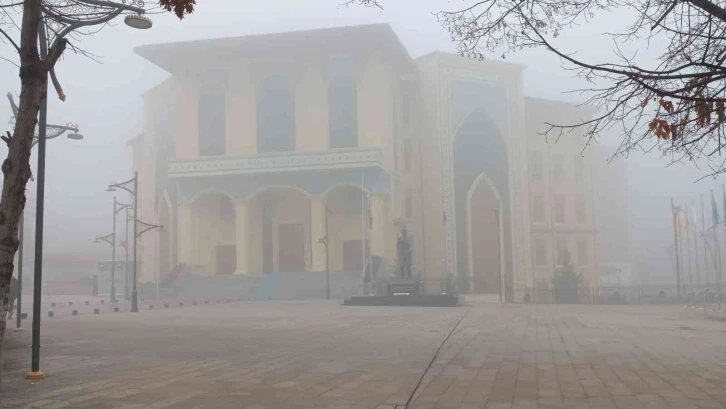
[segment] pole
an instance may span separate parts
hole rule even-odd
[[[111,275],[110,302],[112,303],[116,302],[115,291],[115,266],[116,244],[115,240],[116,236],[116,224],[117,204],[116,197],[114,196],[112,232],[112,258]]]
[[[158,235],[154,236],[154,268],[156,284],[156,299],[158,300],[160,297],[159,279],[158,272]]]
[[[684,238],[682,236],[683,232],[679,223],[678,227],[679,241],[680,246],[679,247],[679,258],[680,256],[679,263],[682,259],[685,263],[684,247],[680,241]],[[679,264],[681,274],[680,277],[680,282],[679,284],[681,289],[681,293],[685,294],[686,289],[685,288],[685,281],[684,277],[686,269],[682,264]],[[680,212],[680,207],[679,210]]]
[[[705,216],[703,195],[702,193],[700,196],[701,201],[702,219],[702,230],[703,238],[702,236],[704,247],[704,268],[706,288],[709,289],[710,283],[708,271],[708,256],[706,250],[708,247],[705,224]]]
[[[678,240],[678,229],[677,220],[678,212],[674,204],[673,198],[671,198],[672,215],[673,219],[674,235],[675,250],[676,258],[676,272],[677,290],[677,294],[680,299],[681,294],[681,290],[680,283],[681,283],[680,276],[680,262]]]
[[[24,224],[24,211],[22,211],[20,220],[19,229],[19,239],[18,262],[18,287],[16,315],[16,329],[20,330],[22,326],[22,322],[21,318],[22,312],[22,298],[23,260]]]
[[[137,233],[138,221],[137,217],[138,213],[138,172],[135,172],[134,177],[134,209],[133,232],[134,241],[133,252],[133,284],[131,308],[131,312],[138,312],[137,278]]]
[[[695,226],[695,201],[692,200],[692,215],[694,218],[692,225],[694,226],[693,232],[694,240],[695,259],[696,265],[696,286],[700,292],[700,270],[699,259],[698,244],[697,229]]]
[[[331,295],[330,288],[330,278],[329,267],[328,252],[328,248],[327,237],[326,237],[324,242],[326,251],[326,300],[330,300]]]
[[[365,193],[363,189],[364,185],[364,173],[362,168],[361,171],[361,235],[362,254],[363,262],[363,283],[364,295],[368,296],[368,286],[366,282],[366,269],[365,234],[365,222],[366,216],[365,197]]]
[[[129,231],[128,227],[129,217],[128,206],[125,211],[125,235],[126,237],[124,249],[125,249],[125,281],[124,296],[126,300],[130,300],[129,287],[129,270],[128,266],[129,256]]]
[[[330,287],[330,282],[329,259],[329,253],[328,244],[329,237],[328,226],[328,209],[326,203],[325,208],[325,235],[324,242],[326,253],[326,260],[325,258],[326,266],[326,300],[329,300],[331,296]]]
[[[686,225],[687,227],[686,233],[687,251],[688,263],[689,285],[692,286],[693,284],[692,267],[690,234],[691,224],[689,221],[690,217],[689,216],[689,209],[687,203],[685,206]]]
[[[718,234],[716,229],[714,226],[714,236],[716,245],[717,255],[717,262],[718,260],[717,267],[718,269],[716,279],[717,292],[720,293],[721,291],[722,269],[721,253],[720,242],[718,238]]]
[[[44,89],[39,112],[38,135],[38,155],[37,176],[35,244],[33,307],[31,358],[31,371],[25,376],[30,379],[42,379],[46,376],[40,370],[40,357],[39,353],[40,343],[40,330],[42,287],[42,272],[44,205],[44,192],[46,145],[47,105],[48,74],[46,71],[43,85]],[[47,55],[47,45],[44,25],[42,25],[42,17],[39,32],[40,50],[41,58],[45,59]]]
[[[500,304],[503,300],[503,295],[502,295],[504,287],[503,277],[501,269],[501,241],[500,243],[501,235],[501,231],[499,210],[494,210],[495,216],[497,220],[497,234],[498,238],[497,243],[498,244],[497,249],[498,251],[497,256],[499,273],[500,281],[499,292]]]

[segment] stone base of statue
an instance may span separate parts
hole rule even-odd
[[[420,284],[419,280],[414,279],[400,278],[396,278],[389,281],[387,288],[387,296],[400,296],[404,295],[411,296],[415,296],[419,295],[420,291]]]
[[[455,307],[459,305],[459,296],[450,294],[426,294],[423,290],[421,283],[418,279],[402,278],[398,277],[390,280],[385,287],[380,290],[376,296],[355,296],[344,301],[343,305],[348,306],[408,306],[431,307]]]

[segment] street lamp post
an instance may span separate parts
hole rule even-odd
[[[156,228],[162,228],[162,226],[142,222],[138,220],[138,172],[135,172],[133,178],[124,182],[116,184],[110,184],[107,190],[112,192],[119,188],[125,190],[133,196],[134,202],[133,207],[134,211],[133,222],[133,264],[133,285],[131,301],[131,312],[138,312],[137,272],[137,246],[138,238],[144,233]],[[138,230],[139,224],[142,224],[144,229],[140,232]]]
[[[94,241],[96,243],[105,242],[114,247],[115,238],[114,240],[115,233],[112,233],[105,236],[100,236],[95,238]],[[94,286],[94,294],[98,296],[98,280],[96,275]],[[115,259],[112,255],[112,272],[115,264]],[[100,263],[100,272],[103,273],[103,265],[104,264]],[[113,302],[113,283],[112,285],[112,295],[111,302]],[[113,277],[112,281],[113,282]]]
[[[116,248],[116,220],[118,213],[129,207],[129,205],[118,202],[114,196],[113,224],[110,241],[107,236],[96,238],[95,242],[104,241],[111,245],[112,249],[111,281],[110,292],[110,301],[115,304],[116,300],[115,284]]]
[[[24,247],[24,210],[21,214],[19,226],[18,270],[18,285],[16,326],[16,330],[22,329],[22,290]],[[78,125],[68,123],[64,126],[60,125],[46,125],[46,133],[45,140],[54,139],[68,132],[73,132],[67,135],[69,139],[79,140],[83,139],[83,135],[80,134]],[[14,121],[17,117],[18,107],[14,100],[12,93],[8,92],[6,95],[10,104]],[[39,135],[33,137],[31,148],[39,143]],[[34,178],[31,175],[31,180]]]
[[[138,312],[138,304],[137,281],[137,259],[138,225],[138,172],[135,172],[133,180],[134,200],[134,215],[133,230],[134,234],[133,257],[134,264],[133,269],[133,279],[132,302],[131,312]]]
[[[45,71],[43,91],[38,117],[38,157],[36,207],[36,222],[33,305],[31,371],[26,374],[26,379],[35,380],[44,379],[45,375],[40,369],[40,325],[42,286],[42,269],[44,206],[45,160],[46,153],[45,149],[47,137],[47,93],[49,76],[51,76],[57,89],[61,95],[61,99],[65,99],[56,80],[53,72]],[[63,16],[63,20],[56,20],[61,26],[54,29],[55,34],[54,45],[59,41],[65,41],[65,37],[80,27],[88,27],[107,23],[124,11],[138,13],[132,17],[126,16],[125,23],[132,28],[147,29],[151,27],[151,20],[141,15],[146,12],[142,7],[138,7],[134,4],[123,4],[108,2],[107,8],[101,10],[105,15],[96,18],[86,19]],[[39,16],[38,42],[41,60],[46,60],[48,53],[48,41],[44,19],[43,10]],[[99,6],[103,2],[78,0],[91,6]]]
[[[134,177],[131,179],[125,182],[117,184],[110,184],[107,190],[108,191],[112,192],[119,188],[124,190],[131,194],[134,200],[133,208],[134,210],[134,214],[133,218],[134,224],[133,260],[134,264],[133,269],[133,286],[131,304],[131,312],[138,312],[137,282],[137,233],[138,225],[137,221],[138,211],[138,172],[135,172]]]
[[[129,256],[128,252],[129,248],[129,221],[132,220],[132,216],[130,215],[129,211],[132,207],[131,205],[127,205],[125,213],[125,240],[121,244],[125,251],[125,266],[124,270],[125,274],[124,283],[124,297],[126,300],[130,300],[129,287],[129,270],[128,266]]]

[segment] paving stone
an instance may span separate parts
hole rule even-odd
[[[107,314],[73,317],[62,315],[43,323],[41,368],[48,376],[44,381],[30,382],[22,378],[29,365],[30,332],[8,332],[5,348],[4,404],[10,408],[101,409],[182,409],[204,407],[244,409],[401,409],[422,380],[408,409],[560,409],[705,409],[726,407],[726,322],[707,319],[703,314],[680,307],[654,306],[528,305],[477,304],[456,309],[378,308],[346,308],[330,302],[250,302],[207,306],[203,308],[145,310],[137,314]],[[467,314],[444,345],[440,344],[468,310]],[[440,353],[429,368],[432,356],[441,345]]]

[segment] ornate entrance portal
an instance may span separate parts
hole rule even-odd
[[[456,231],[455,242],[457,275],[459,290],[463,292],[494,294],[506,294],[512,266],[511,253],[511,229],[509,197],[509,172],[506,145],[499,130],[482,108],[473,111],[463,119],[455,134],[453,146],[455,222]]]

